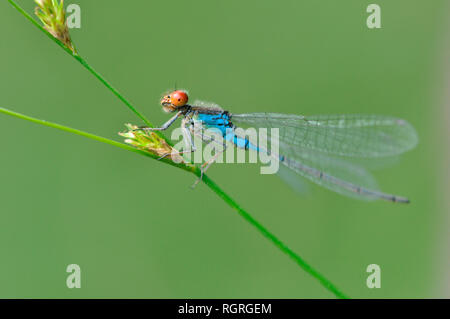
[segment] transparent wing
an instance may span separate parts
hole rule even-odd
[[[231,120],[236,126],[262,128],[279,128],[280,140],[287,142],[292,146],[296,146],[298,151],[306,149],[331,154],[354,157],[380,157],[396,155],[411,149],[417,144],[418,138],[415,130],[407,121],[391,117],[376,115],[332,115],[304,116],[273,113],[252,113],[248,114],[233,114]]]
[[[259,144],[264,146],[260,149],[265,149],[275,158],[280,160],[280,165],[283,165],[303,177],[317,184],[335,192],[354,198],[365,200],[370,200],[381,199],[394,202],[401,202],[406,203],[410,201],[406,198],[381,192],[378,187],[376,180],[369,171],[357,163],[348,160],[354,158],[348,158],[337,155],[332,155],[319,151],[300,147],[293,143],[291,139],[282,138],[276,139],[269,138],[268,140],[260,136]],[[293,183],[296,174],[286,174],[286,172],[282,172],[278,175],[289,184],[297,188]]]
[[[303,177],[321,186],[333,191],[349,197],[366,200],[373,200],[382,197],[375,179],[371,173],[364,168],[340,158],[331,156],[314,151],[309,151],[300,153],[289,145],[282,143],[280,145],[280,153],[285,154],[285,160],[281,163]],[[391,198],[393,195],[384,194]]]
[[[308,183],[305,179],[301,177],[297,174],[292,174],[292,171],[287,166],[283,165],[282,164],[279,168],[278,175],[288,186],[296,192],[302,195],[309,195],[310,191]]]

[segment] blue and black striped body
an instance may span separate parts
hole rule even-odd
[[[202,122],[203,127],[207,129],[213,129],[220,132],[224,140],[232,142],[236,147],[246,149],[254,150],[259,152],[260,148],[249,141],[248,137],[240,137],[235,134],[235,127],[231,121],[231,115],[227,112],[218,112],[216,113],[211,111],[207,113],[197,113],[197,120]]]

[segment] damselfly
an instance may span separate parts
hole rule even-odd
[[[284,167],[311,181],[340,194],[360,199],[380,199],[392,202],[409,203],[407,198],[389,194],[379,191],[375,180],[359,159],[388,157],[398,155],[415,147],[418,140],[415,130],[407,121],[393,117],[377,115],[329,115],[307,116],[271,113],[232,114],[216,105],[209,105],[201,102],[188,105],[188,93],[179,89],[163,97],[161,103],[165,112],[175,112],[177,113],[159,128],[140,127],[145,130],[167,130],[178,118],[182,118],[181,126],[186,144],[191,146],[189,152],[195,151],[193,135],[195,126],[200,124],[203,128],[213,128],[222,133],[224,138],[236,147],[261,152],[266,152],[271,156],[275,156]],[[268,149],[263,149],[251,143],[248,138],[235,133],[237,127],[278,128],[279,136],[279,155]],[[203,172],[212,164],[213,160],[202,166]],[[211,138],[201,133],[200,137],[204,140]],[[280,174],[285,177],[292,178],[292,174]]]

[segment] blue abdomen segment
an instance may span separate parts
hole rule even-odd
[[[232,142],[236,147],[246,149],[257,151],[259,152],[260,151],[259,147],[258,147],[252,143],[251,143],[247,137],[243,138],[238,136],[234,134],[234,130],[229,131],[224,137],[225,139]]]
[[[236,147],[258,151],[260,150],[256,145],[252,144],[247,137],[243,138],[238,136],[234,133],[234,127],[231,121],[228,113],[224,112],[219,114],[198,114],[198,120],[202,121],[203,125],[207,128],[211,128],[220,131],[224,139],[233,143]]]

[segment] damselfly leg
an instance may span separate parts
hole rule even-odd
[[[221,147],[222,149],[217,151],[216,149],[216,152],[212,158],[204,162],[201,166],[201,172],[200,176],[194,183],[194,184],[190,187],[195,188],[199,182],[203,179],[203,176],[213,163],[215,163],[220,156],[226,151],[227,145],[223,139],[222,142],[215,140],[214,135],[210,136],[205,134],[203,129],[201,133],[200,133],[193,130],[192,131],[194,135],[195,136],[199,138],[203,141],[213,143],[217,145],[217,147]]]

